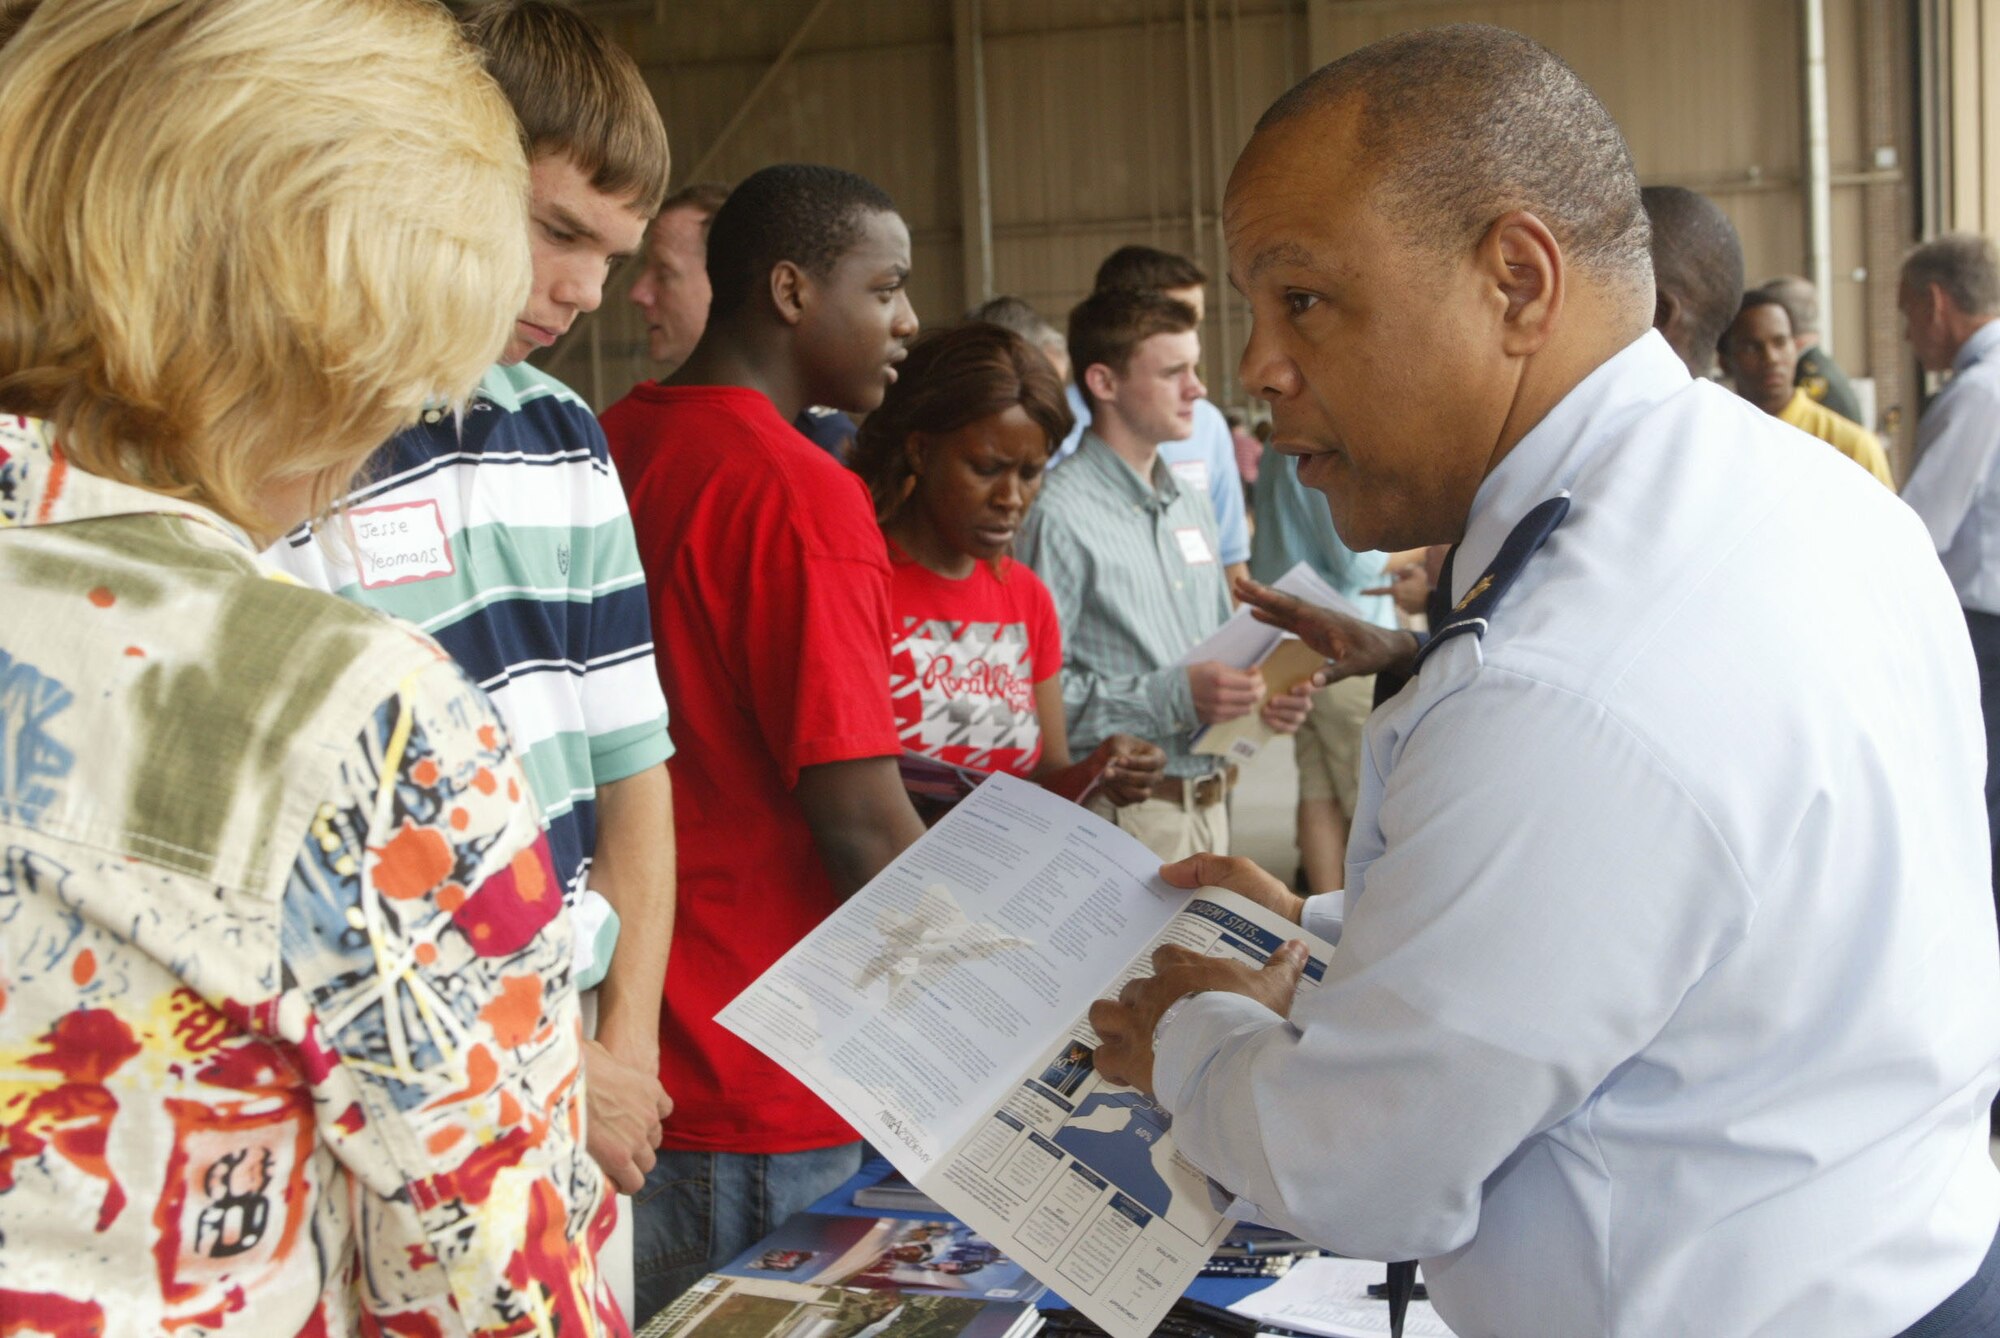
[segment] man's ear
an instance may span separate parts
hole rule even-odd
[[[911,475],[921,475],[923,466],[924,456],[922,434],[913,430],[906,436],[903,449],[906,463]]]
[[[770,295],[778,318],[785,324],[795,326],[800,323],[810,302],[810,280],[801,267],[791,261],[780,261],[772,267],[769,278]]]
[[[1503,350],[1511,356],[1527,356],[1539,350],[1553,336],[1564,301],[1566,284],[1566,261],[1554,236],[1536,214],[1516,209],[1493,221],[1477,248],[1477,264],[1503,302]]]
[[[1678,296],[1656,287],[1656,303],[1652,326],[1672,342],[1675,328],[1682,315],[1684,308]]]
[[[1935,329],[1944,327],[1950,316],[1956,309],[1956,304],[1950,297],[1940,283],[1934,281],[1927,284],[1928,307],[1930,319]]]
[[[1093,363],[1082,371],[1083,383],[1094,401],[1105,404],[1116,400],[1117,377],[1109,365],[1102,363]]]

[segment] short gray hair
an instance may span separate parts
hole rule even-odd
[[[1817,334],[1820,329],[1820,305],[1816,287],[1808,278],[1795,275],[1782,275],[1768,281],[1761,288],[1786,308],[1795,334]]]
[[[968,311],[965,317],[966,322],[986,322],[1010,330],[1032,343],[1044,346],[1064,342],[1064,336],[1026,300],[1013,295],[1001,295],[990,299]]]
[[[1917,246],[1906,255],[1901,268],[1900,288],[1909,293],[1937,284],[1963,314],[1978,316],[2000,315],[2000,262],[1993,243],[1985,237],[1968,233],[1949,233]]]
[[[1352,99],[1358,104],[1362,164],[1379,170],[1388,211],[1421,246],[1454,248],[1510,209],[1529,209],[1544,220],[1573,263],[1633,286],[1652,287],[1648,221],[1630,152],[1613,118],[1579,76],[1551,50],[1520,34],[1492,26],[1463,24],[1397,34],[1357,50],[1309,75],[1267,109],[1257,130]]]

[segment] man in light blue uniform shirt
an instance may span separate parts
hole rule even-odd
[[[1201,856],[1165,870],[1170,882],[1231,886],[1340,943],[1321,982],[1302,988],[1296,945],[1261,971],[1164,947],[1150,976],[1092,1008],[1101,1074],[1156,1093],[1183,1153],[1275,1224],[1358,1258],[1422,1260],[1437,1310],[1459,1335],[1681,1335],[1970,1338],[2000,1332],[2000,1176],[1986,1150],[1986,1111],[2000,1079],[2000,959],[1990,898],[1975,664],[1956,602],[1917,517],[1849,464],[1713,385],[1695,381],[1656,331],[1646,225],[1629,153],[1604,108],[1552,52],[1500,29],[1461,26],[1392,36],[1319,71],[1265,113],[1224,197],[1231,270],[1254,315],[1241,375],[1273,405],[1275,443],[1327,497],[1339,535],[1355,549],[1456,543],[1414,679],[1372,717],[1345,894],[1299,900],[1246,862]]]
[[[1233,438],[1224,413],[1204,396],[1193,404],[1193,430],[1187,437],[1160,443],[1159,456],[1181,483],[1207,495],[1214,513],[1219,534],[1219,554],[1229,583],[1248,572],[1250,543],[1241,478],[1236,466]],[[1159,292],[1194,309],[1198,330],[1204,318],[1206,274],[1188,258],[1147,246],[1129,245],[1119,248],[1099,266],[1092,291],[1121,288]],[[1091,406],[1072,379],[1066,390],[1075,425],[1050,458],[1051,470],[1073,455],[1092,420]]]

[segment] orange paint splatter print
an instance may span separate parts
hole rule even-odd
[[[232,575],[234,533],[196,518],[172,531],[198,552],[185,564],[151,553],[144,571],[113,555],[58,587],[82,626],[117,623],[140,591],[200,574],[220,584],[185,605],[298,599],[282,652],[298,660],[259,668],[255,683],[322,671],[310,611],[324,601],[346,660],[323,668],[356,684],[379,672],[376,703],[357,714],[345,689],[320,706],[270,711],[245,759],[331,758],[308,778],[261,774],[232,794],[233,770],[185,777],[191,799],[212,795],[218,829],[291,844],[282,886],[263,885],[263,869],[209,850],[83,847],[43,834],[27,809],[0,807],[0,887],[11,917],[0,942],[0,1334],[98,1338],[127,1333],[213,1338],[360,1333],[591,1338],[624,1334],[589,1246],[604,1212],[605,1184],[581,1143],[578,1016],[560,886],[519,761],[489,702],[430,644],[397,627],[363,628],[325,596],[264,580],[247,551]],[[112,695],[78,694],[61,719],[75,759],[63,784],[103,799],[107,832],[147,830],[121,803],[158,755],[107,745],[96,716],[124,682],[158,675],[161,712],[199,716],[170,686],[194,666],[212,677],[211,628],[160,623],[39,667],[59,682],[111,681]],[[0,423],[0,511],[9,525],[74,521],[77,508],[146,498],[78,470],[61,480],[43,427]],[[298,814],[301,831],[266,831],[270,813]],[[242,678],[204,680],[243,693]]]
[[[451,846],[445,834],[436,829],[414,826],[406,820],[400,830],[376,852],[375,886],[384,896],[399,900],[421,897],[435,889],[453,868]]]
[[[496,1041],[504,1048],[516,1048],[530,1043],[541,1024],[543,1013],[542,982],[537,975],[510,975],[503,979],[500,994],[485,1006],[479,1014],[480,1020],[488,1024]]]

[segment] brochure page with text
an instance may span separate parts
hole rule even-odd
[[[986,782],[717,1016],[719,1022],[782,1064],[844,1116],[915,1185],[1117,1338],[1148,1335],[1228,1233],[1230,1197],[1177,1152],[1168,1113],[1134,1090],[1107,1083],[1096,1073],[1089,1005],[1150,970],[1153,951],[1166,942],[1260,966],[1284,941],[1303,938],[1312,950],[1300,988],[1317,988],[1332,950],[1297,927],[1232,892],[1175,890],[1158,877],[1158,858],[1117,827],[1035,785],[1002,775]]]

